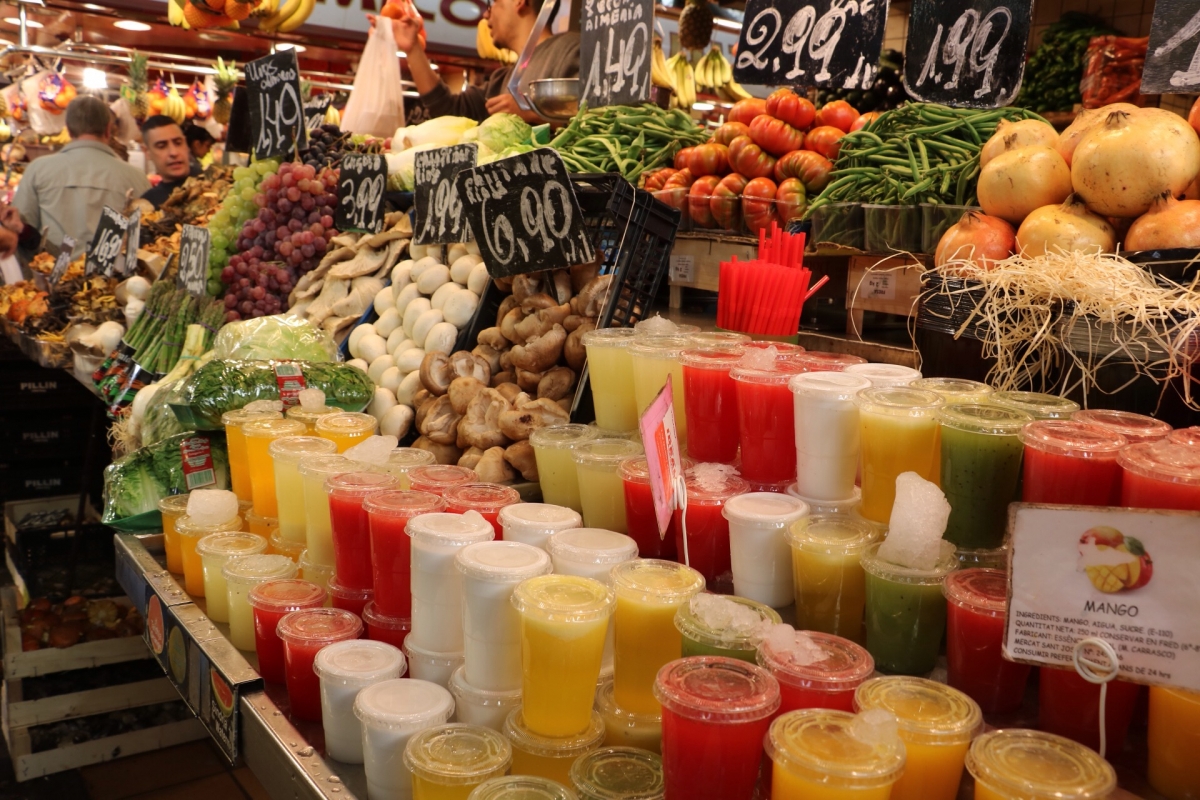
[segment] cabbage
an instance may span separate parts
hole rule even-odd
[[[404,148],[412,148],[427,144],[440,147],[451,146],[460,143],[465,133],[476,127],[475,121],[465,117],[439,117],[405,129],[401,132]],[[397,146],[393,138],[393,149]]]
[[[290,359],[317,362],[338,361],[337,347],[328,333],[315,327],[306,320],[282,315],[276,315],[227,323],[219,330],[212,344],[212,358],[226,360],[245,360]]]
[[[476,128],[466,132],[462,138],[462,142],[475,141],[495,152],[500,153],[514,145],[531,143],[533,128],[518,116],[510,113],[499,113],[491,116]]]
[[[399,154],[398,159],[398,167],[399,181],[403,191],[413,191],[415,187],[415,154],[420,151],[434,149],[447,145],[435,144],[426,144],[413,147]]]

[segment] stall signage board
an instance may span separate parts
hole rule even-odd
[[[129,219],[106,205],[103,209],[85,261],[85,274],[90,276],[99,272],[110,278],[121,261],[122,249],[130,223]]]
[[[581,97],[591,108],[614,105],[635,105],[649,101],[650,91],[651,25],[653,18],[653,0],[598,0],[582,4],[580,59],[581,71],[586,79]]]
[[[469,228],[492,277],[505,277],[590,263],[594,258],[594,250],[575,194],[561,157],[552,149],[540,148],[533,151],[461,171],[456,178],[456,184]]]
[[[336,227],[342,231],[354,231],[374,234],[382,231],[384,226],[384,214],[383,201],[387,178],[387,166],[383,156],[372,154],[347,154],[342,158],[338,187],[338,203],[336,217]]]
[[[202,299],[206,296],[207,276],[211,238],[209,230],[205,227],[185,224],[181,232],[178,275],[178,286],[185,289],[196,298]]]
[[[1032,0],[1007,0],[1003,5],[991,0],[914,0],[910,16],[905,58],[904,82],[907,92],[920,101],[960,107],[993,108],[1009,105],[1015,98],[1021,85],[1032,16]]]
[[[1143,70],[1140,90],[1142,94],[1193,93],[1200,91],[1200,0],[1157,0],[1153,9],[1147,54]]]
[[[332,105],[333,98],[333,94],[322,94],[313,98],[304,104],[304,109],[306,125],[307,130],[314,130],[320,127],[324,122],[324,116],[329,107]]]
[[[1150,510],[1016,504],[1010,507],[1010,587],[1004,654],[1010,661],[1073,668],[1073,651],[1079,640],[1094,637],[1107,641],[1119,655],[1121,679],[1200,691],[1200,617],[1194,611],[1200,607],[1200,551],[1194,546],[1200,530],[1200,513]]]
[[[734,62],[734,79],[741,83],[761,85],[797,85],[868,90],[876,79],[888,12],[888,0],[748,0]]]
[[[299,82],[299,72],[295,50],[288,50],[248,62],[244,68],[248,93],[253,154],[257,160],[279,156],[306,147],[307,131]]]
[[[414,162],[414,207],[416,216],[414,242],[419,245],[460,243],[466,239],[467,228],[455,181],[459,171],[476,167],[477,147],[474,142],[417,152]]]

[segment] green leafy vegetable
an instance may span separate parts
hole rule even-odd
[[[498,154],[515,145],[528,145],[532,142],[533,128],[517,115],[506,113],[497,113],[487,118],[478,127],[465,132],[462,139],[463,143],[475,141]]]
[[[209,441],[216,484],[207,488],[228,489],[230,485],[227,453],[224,434],[220,432],[190,432],[169,437],[153,445],[141,448],[109,465],[104,471],[104,504],[103,523],[112,524],[135,515],[157,511],[159,500],[170,495],[188,492],[182,465],[181,442],[200,435]]]

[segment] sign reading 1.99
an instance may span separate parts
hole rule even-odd
[[[262,159],[281,155],[306,146],[307,132],[304,105],[301,99],[297,58],[294,50],[287,50],[246,63],[244,69],[249,97],[253,150],[255,158]]]

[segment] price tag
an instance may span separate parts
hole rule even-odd
[[[650,478],[651,491],[660,537],[664,538],[679,500],[685,496],[684,472],[675,423],[672,389],[672,377],[668,375],[665,385],[640,418],[639,422]]]
[[[1032,14],[1032,0],[1007,0],[1005,5],[990,0],[913,0],[906,48],[904,83],[909,94],[921,101],[962,107],[993,108],[1009,105],[1019,92],[1023,74]]]
[[[94,233],[85,263],[85,275],[90,276],[100,272],[107,276],[111,277],[121,257],[122,248],[129,226],[130,220],[106,205],[102,210],[98,225]]]
[[[216,480],[210,442],[207,436],[195,436],[184,439],[180,444],[182,470],[186,487],[189,492],[196,489],[216,485]]]
[[[386,161],[382,155],[348,154],[342,158],[338,189],[339,199],[336,217],[336,227],[342,231],[357,231],[375,234],[382,231],[384,224],[383,198],[387,179]]]
[[[1152,17],[1147,54],[1143,69],[1140,92],[1144,94],[1188,93],[1200,92],[1200,3],[1195,0],[1159,0],[1155,4]]]
[[[552,149],[541,148],[462,171],[456,177],[456,186],[473,239],[479,244],[482,256],[492,277],[500,277],[563,268],[589,263],[594,259],[594,251],[574,192],[561,157]]]
[[[888,12],[888,0],[748,0],[734,64],[734,76],[737,82],[764,85],[798,85],[869,90],[875,81]]]
[[[65,273],[72,259],[72,255],[76,242],[71,236],[64,236],[62,242],[61,248],[51,272],[49,283],[51,291],[55,289]]]
[[[258,160],[285,154],[306,147],[307,135],[303,104],[300,99],[299,72],[295,50],[289,50],[249,62],[244,69],[247,86],[251,124],[253,154]]]
[[[671,255],[669,261],[670,279],[677,282],[688,283],[692,282],[694,278],[695,258],[691,255]]]
[[[300,367],[295,364],[285,362],[276,364],[274,368],[280,399],[285,409],[299,405],[298,393],[307,388],[305,377]]]
[[[653,0],[602,0],[583,4],[581,24],[580,65],[587,72],[582,97],[591,107],[615,105],[635,105],[648,101],[650,90],[650,64],[651,42],[650,26],[653,16]]]
[[[204,299],[206,295],[207,277],[211,244],[211,236],[208,228],[192,225],[184,225],[181,234],[177,285],[198,299]]]
[[[891,273],[869,273],[866,277],[861,292],[861,297],[868,299],[894,300],[896,293],[895,283]]]
[[[414,181],[415,185],[414,208],[416,213],[414,242],[419,245],[456,243],[465,241],[467,229],[463,216],[463,209],[455,183],[458,172],[475,167],[478,147],[473,143],[417,152],[414,163]]]
[[[312,99],[304,104],[304,111],[307,130],[313,130],[319,128],[324,122],[325,113],[332,104],[333,98],[333,94],[323,94],[312,98]]]

